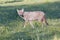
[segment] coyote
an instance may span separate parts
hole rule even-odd
[[[24,27],[24,29],[28,21],[33,28],[34,28],[34,26],[32,22],[32,21],[36,20],[42,23],[42,27],[44,23],[47,25],[48,25],[45,15],[45,13],[41,11],[33,11],[27,12],[23,10],[25,9],[18,10],[17,8],[18,15],[24,19],[25,20]]]

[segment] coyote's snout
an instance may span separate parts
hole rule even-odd
[[[45,15],[45,13],[41,11],[35,11],[29,12],[25,12],[24,9],[18,10],[17,8],[18,15],[21,16],[23,16],[21,17],[25,20],[24,29],[26,24],[27,24],[28,21],[33,28],[34,28],[34,24],[33,26],[32,21],[36,20],[42,23],[43,24],[44,22],[47,26],[48,25]]]

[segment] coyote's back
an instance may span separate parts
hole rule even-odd
[[[24,12],[23,16],[24,14],[24,17],[25,20],[31,20],[29,21],[36,20],[41,20],[44,16],[45,14],[43,12],[39,11],[34,11],[32,12]]]

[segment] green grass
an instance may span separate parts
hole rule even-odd
[[[51,2],[53,3],[50,2],[48,3],[38,4],[34,4],[26,5],[28,4],[24,5],[10,6],[0,6],[0,40],[39,40],[37,39],[44,40],[53,40],[54,39],[54,35],[57,35],[57,39],[59,39],[60,37],[60,2]],[[33,29],[29,24],[29,22],[26,27],[27,28],[23,28],[24,20],[20,17],[19,16],[17,13],[16,9],[20,9],[23,8],[26,10],[24,11],[38,11],[36,10],[44,11],[46,15],[47,20],[49,24],[49,26],[45,26],[44,24],[44,28],[41,27],[41,23],[34,21],[34,24],[35,28]]]

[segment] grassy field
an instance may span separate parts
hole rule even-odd
[[[24,4],[18,5],[18,4],[14,6],[12,5],[9,6],[8,4],[6,7],[4,3],[3,5],[5,6],[2,6],[1,7],[2,3],[0,6],[0,40],[60,40],[60,2],[46,2],[48,3],[43,3],[29,4]],[[24,20],[20,17],[19,16],[17,13],[16,9],[20,9],[23,8],[26,10],[24,11],[38,11],[36,10],[40,11],[38,10],[43,11],[44,11],[46,15],[48,23],[50,24],[47,26],[44,25],[44,28],[41,27],[41,23],[40,23],[36,21],[34,21],[34,24],[35,28],[33,29],[29,24],[29,22],[26,27],[27,28],[23,28]]]
[[[1,2],[0,6],[12,6],[23,5],[27,5],[25,4],[29,5],[34,4],[32,5],[36,4],[40,4],[48,2],[56,2],[60,1],[60,0],[21,0],[23,1],[19,0],[16,1],[12,0],[8,1],[10,0],[1,0],[3,1],[0,0],[0,4]],[[18,1],[19,1],[19,2],[18,3]]]

